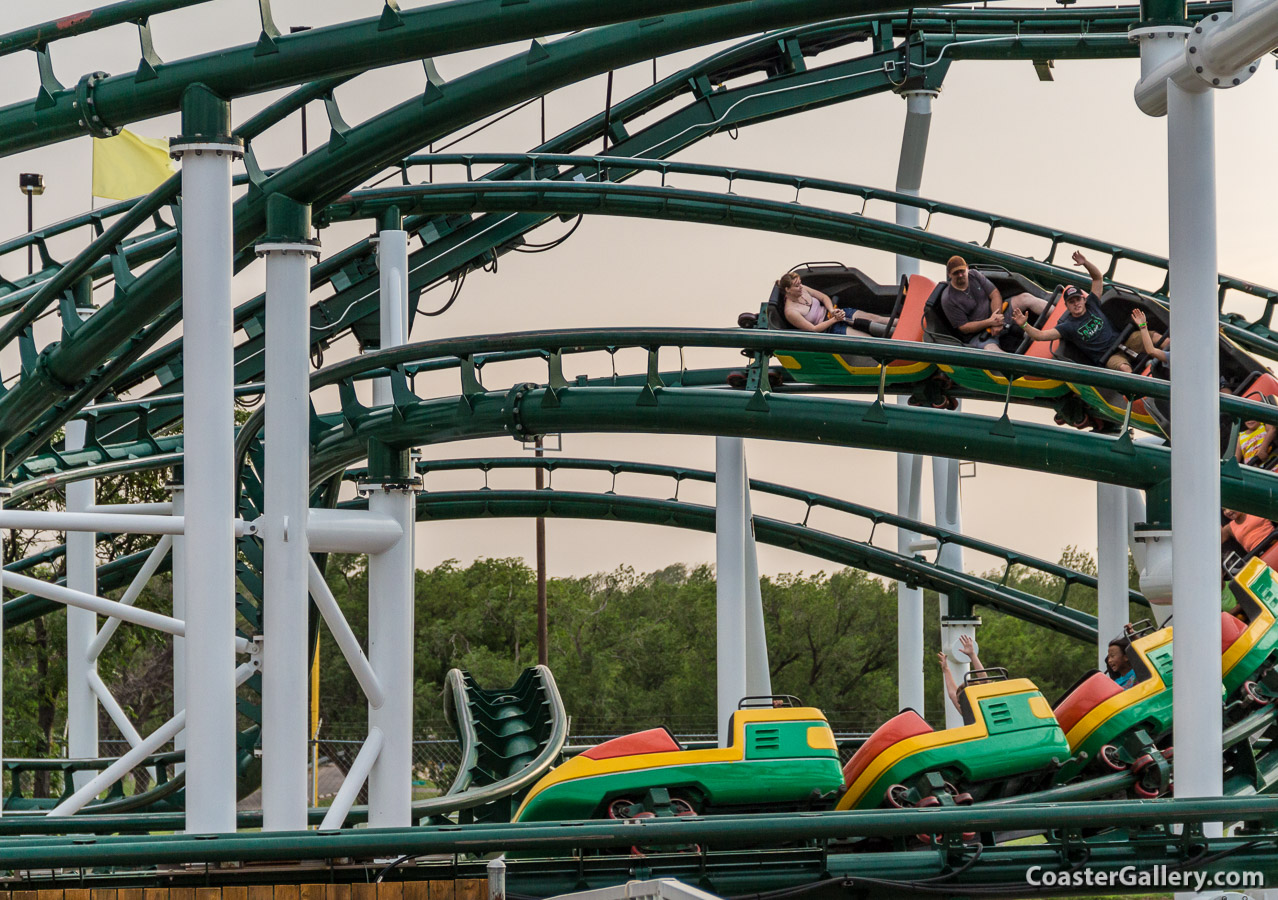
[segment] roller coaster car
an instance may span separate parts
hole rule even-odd
[[[961,804],[1031,791],[1051,782],[1059,765],[1069,759],[1069,746],[1045,698],[1028,678],[1008,679],[1001,668],[971,673],[958,693],[964,726],[935,732],[913,709],[905,710],[879,728],[844,766],[844,792],[836,807],[841,810],[893,807]]]
[[[1124,691],[1105,672],[1088,672],[1073,685],[1055,706],[1055,716],[1066,736],[1073,758],[1057,774],[1056,783],[1067,783],[1083,771],[1110,772],[1131,768],[1143,775],[1135,789],[1144,796],[1155,796],[1165,788],[1169,774],[1160,746],[1170,735],[1172,720],[1172,628],[1155,629],[1145,623],[1137,623],[1123,650],[1138,680]]]
[[[1048,302],[1044,310],[1030,323],[1041,329],[1051,328],[1064,310],[1060,301],[1061,289],[1049,292],[1020,275],[1013,274],[1000,267],[978,265],[968,267],[989,279],[1005,299],[1024,292]],[[951,325],[941,306],[941,296],[947,284],[940,283],[933,286],[925,303],[924,318],[924,340],[931,343],[967,346],[967,338]],[[1006,396],[1008,385],[1005,375],[985,369],[939,365],[937,369],[958,385],[976,391]],[[1005,352],[1047,359],[1050,355],[1046,343],[1035,343],[1013,322],[1009,313],[1004,328],[998,337],[1000,346]],[[1069,393],[1068,387],[1060,380],[1024,376],[1013,379],[1011,393],[1014,398],[1057,398]],[[1085,419],[1075,424],[1089,424]]]
[[[858,269],[831,262],[808,262],[791,269],[802,277],[803,283],[830,296],[839,308],[860,310],[888,317],[888,326],[869,325],[866,335],[904,341],[921,341],[923,305],[934,283],[917,275],[895,288],[878,284]],[[878,386],[882,369],[876,359],[852,354],[798,353],[777,354],[777,359],[794,380],[802,383],[835,386]],[[791,331],[793,327],[784,317],[784,303],[779,286],[774,284],[769,299],[758,314],[744,313],[738,319],[739,326]],[[886,384],[910,383],[925,380],[935,371],[931,364],[904,360],[887,363]]]
[[[1278,575],[1259,558],[1250,560],[1230,583],[1231,590],[1238,601],[1247,623],[1225,613],[1230,622],[1222,618],[1222,676],[1226,702],[1241,698],[1256,705],[1266,703],[1278,695],[1278,674],[1275,670],[1275,651],[1278,647],[1278,628],[1274,628],[1278,615]]]
[[[810,808],[821,796],[839,789],[842,779],[834,736],[821,710],[799,706],[774,708],[769,697],[767,708],[743,708],[735,712],[729,725],[730,743],[726,748],[684,750],[663,727],[610,740],[564,762],[534,785],[511,821],[578,820],[592,818],[634,818],[661,815],[682,815]]]
[[[1220,348],[1220,375],[1222,388],[1235,396],[1245,399],[1272,404],[1278,404],[1278,382],[1269,370],[1222,334],[1219,340]],[[1146,398],[1144,404],[1149,413],[1164,434],[1171,436],[1171,419],[1167,400]],[[1229,428],[1227,423],[1222,429],[1222,455],[1227,448]],[[1159,377],[1170,378],[1166,370],[1156,368],[1154,373]]]

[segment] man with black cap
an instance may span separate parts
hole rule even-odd
[[[1079,251],[1075,251],[1072,257],[1074,263],[1085,268],[1092,280],[1090,293],[1074,286],[1066,287],[1062,296],[1066,310],[1053,329],[1040,330],[1028,324],[1026,315],[1013,313],[1014,320],[1033,341],[1063,340],[1076,348],[1094,365],[1129,373],[1133,370],[1127,357],[1118,346],[1119,332],[1102,311],[1099,297],[1104,289],[1102,272]],[[1138,353],[1142,348],[1140,332],[1135,332],[1128,338],[1127,346]],[[1155,345],[1163,339],[1161,334],[1150,332],[1149,336]]]
[[[942,312],[953,328],[966,338],[968,345],[1000,351],[999,336],[1004,326],[1004,301],[1000,292],[991,281],[979,272],[970,270],[962,256],[951,256],[946,265],[947,283],[939,299]],[[1029,309],[1041,314],[1047,302],[1024,291],[1007,300],[1013,309]]]

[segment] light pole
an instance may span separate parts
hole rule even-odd
[[[19,188],[27,197],[28,227],[28,234],[33,230],[33,196],[42,194],[45,189],[43,175],[39,173],[20,173],[19,178]],[[33,274],[33,252],[34,244],[28,244],[28,275]]]
[[[307,155],[308,151],[307,118],[306,104],[303,104],[300,109],[301,131],[301,152],[303,156]],[[290,26],[289,33],[294,34],[311,30],[311,26],[299,25]]]

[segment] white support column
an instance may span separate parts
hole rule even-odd
[[[175,534],[171,548],[172,616],[181,621],[186,621],[185,584],[185,538]],[[173,654],[173,701],[172,710],[175,715],[186,708],[186,688],[187,666],[185,637],[174,636],[172,640]],[[185,493],[183,485],[176,479],[181,477],[182,467],[176,465],[174,473],[175,480],[168,485],[172,501],[172,515],[185,517]],[[185,728],[174,736],[174,749],[181,752],[186,749],[186,732]],[[185,762],[175,765],[175,774],[185,771]]]
[[[319,248],[310,237],[310,207],[277,194],[268,200],[267,237],[257,245],[257,252],[266,257],[266,305],[264,513],[259,526],[263,541],[264,569],[262,732],[262,802],[264,831],[306,830],[309,801],[307,786],[309,710],[308,581],[310,561],[307,535],[310,473],[309,418],[309,317],[310,265]]]
[[[68,606],[66,613],[67,645],[68,754],[71,759],[93,759],[99,756],[98,714],[97,699],[89,680],[97,671],[96,658],[91,658],[90,648],[96,636],[97,615],[91,611]],[[66,583],[69,588],[89,594],[97,594],[95,533],[70,531],[66,535]],[[84,512],[95,503],[95,479],[83,479],[66,485],[66,511]],[[84,449],[87,426],[85,420],[78,419],[67,422],[65,447],[69,451]],[[84,771],[73,774],[74,788],[82,787],[94,777],[94,771]]]
[[[1121,633],[1124,625],[1128,622],[1128,551],[1127,488],[1099,482],[1097,486],[1098,652],[1099,669],[1104,670],[1109,641]]]
[[[200,686],[200,701],[187,710],[186,831],[209,833],[236,831],[235,578],[235,496],[233,396],[232,231],[231,161],[242,154],[242,142],[231,137],[229,104],[198,83],[187,88],[183,98],[182,135],[171,142],[171,153],[182,161],[182,278],[184,347],[184,464],[187,480],[184,575],[187,609],[186,684]]]
[[[414,615],[414,537],[415,511],[411,472],[402,473],[398,481],[376,482],[370,453],[369,511],[393,518],[402,528],[402,536],[390,549],[369,556],[369,661],[386,696],[381,707],[368,706],[369,731],[380,730],[384,741],[368,774],[369,827],[404,827],[411,826]],[[407,335],[407,233],[398,229],[381,229],[378,239],[381,304],[381,345],[384,350],[404,343]],[[383,405],[393,402],[389,382],[380,378],[374,385],[374,404]]]
[[[898,708],[913,708],[922,716],[925,708],[924,685],[924,622],[922,589],[898,582]],[[930,127],[932,101],[938,92],[921,90],[902,93],[907,105],[896,184],[896,191],[917,196],[920,189]],[[897,453],[897,514],[918,519],[923,457],[917,454]],[[904,277],[919,274],[919,261],[914,257],[898,253],[896,257],[896,275],[898,285]],[[898,205],[895,211],[896,223],[908,227],[918,227],[920,211],[917,207]],[[907,554],[917,535],[904,529],[897,529],[898,552]],[[897,402],[904,404],[908,399],[902,396]]]
[[[0,602],[0,714],[3,710],[3,684],[4,680],[3,663],[3,641],[4,633],[3,604]],[[4,549],[7,537],[7,531],[0,527],[0,597],[2,597],[6,579],[4,571],[5,559]],[[3,715],[0,715],[0,771],[2,771],[4,739],[3,720]],[[7,487],[0,487],[0,510],[2,510],[11,493],[11,489]],[[0,801],[0,816],[3,816],[3,803]]]
[[[924,672],[924,606],[922,589],[898,581],[898,709],[912,708],[922,716],[925,711]],[[920,514],[921,480],[924,457],[914,454],[897,453],[897,514],[917,520]],[[897,528],[897,550],[904,555],[913,555],[911,547],[918,538],[917,533],[903,528]]]
[[[717,717],[719,746],[726,747],[730,737],[728,724],[742,697],[747,696],[747,635],[743,555],[746,532],[744,480],[745,471],[744,442],[741,438],[716,437],[716,626]]]
[[[1181,797],[1219,797],[1222,789],[1222,734],[1219,579],[1220,565],[1219,352],[1217,290],[1217,248],[1214,139],[1214,95],[1208,90],[1194,94],[1171,82],[1167,85],[1168,127],[1170,328],[1175,337],[1177,359],[1171,374],[1172,408],[1176,411],[1171,456],[1173,545],[1187,552],[1173,553],[1173,614],[1176,627],[1174,726],[1176,796]],[[1220,823],[1208,823],[1204,831],[1220,834]]]
[[[772,694],[766,632],[758,568],[756,543],[749,487],[748,472],[743,456],[744,541],[744,585],[746,640],[746,694],[754,696],[766,696]]]
[[[962,527],[959,460],[932,457],[933,477],[934,517],[936,526],[954,533],[961,533]],[[950,620],[949,598],[942,594],[940,598],[941,645],[949,655],[949,666],[958,684],[962,683],[970,668],[968,661],[955,652],[959,636],[964,633],[973,634],[976,621],[970,619]],[[939,566],[962,572],[964,565],[962,547],[952,543],[944,543],[938,552],[936,561]],[[961,717],[951,704],[946,703],[946,727],[959,727],[962,723]]]

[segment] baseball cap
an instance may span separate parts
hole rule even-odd
[[[947,278],[955,269],[962,268],[967,268],[967,262],[960,256],[957,255],[950,257],[946,264],[946,270]]]

